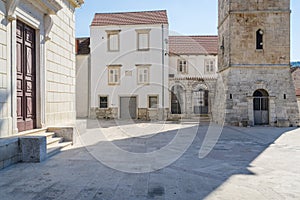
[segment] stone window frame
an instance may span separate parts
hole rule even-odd
[[[120,34],[121,30],[106,30],[107,36],[107,51],[110,52],[119,52],[120,50]],[[111,49],[110,42],[110,37],[113,35],[117,35],[118,39],[117,40],[118,44],[117,45],[117,49],[113,50]]]
[[[109,65],[108,67],[107,65],[108,79],[108,85],[114,86],[115,85],[120,85],[121,70],[121,66],[123,65]],[[115,70],[113,71],[119,73],[117,74],[118,76],[117,81],[112,81],[110,77],[110,70]]]
[[[150,33],[151,29],[137,29],[135,30],[137,34],[136,33],[137,43],[137,50],[140,51],[149,51],[150,49]],[[146,48],[140,48],[140,37],[139,39],[140,34],[146,34],[147,36],[148,41],[147,46]]]
[[[177,72],[180,74],[188,74],[188,63],[186,59],[178,59],[177,62]],[[180,68],[181,66],[183,70],[180,70]],[[181,62],[185,62],[184,64]]]
[[[149,64],[138,64],[136,65],[137,71],[137,84],[140,85],[149,85],[150,83],[150,69],[151,65]],[[140,70],[142,69],[147,69],[147,80],[142,82],[141,82],[139,78],[140,74]]]
[[[108,108],[109,96],[107,95],[99,95],[99,104],[98,104],[100,109],[107,109]],[[106,98],[106,107],[101,107],[101,98]]]
[[[159,105],[159,95],[157,94],[151,94],[147,95],[148,108],[151,109],[158,109]],[[156,107],[151,107],[150,98],[154,98],[152,97],[156,98],[157,104],[156,102]]]
[[[216,63],[215,59],[205,59],[204,62],[204,70],[205,74],[211,74],[215,73]],[[213,63],[213,64],[211,63],[212,61]]]

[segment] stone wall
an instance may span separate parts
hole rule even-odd
[[[7,31],[7,23],[8,23],[5,17],[5,5],[3,1],[0,1],[0,137],[9,136],[12,131],[11,124],[10,111],[9,113],[10,107],[9,101],[10,95],[9,96],[10,88],[10,67],[8,63],[9,56],[9,52],[10,48],[8,46],[8,42],[9,38]]]
[[[90,118],[94,119],[98,118],[96,119],[118,119],[118,108],[116,107],[112,107],[108,108],[91,108],[90,111]]]
[[[208,98],[208,114],[211,114],[211,109],[212,111],[213,104],[215,97],[216,79],[199,79],[195,78],[191,79],[187,79],[181,78],[183,79],[169,79],[169,90],[170,92],[173,86],[178,85],[179,85],[183,88],[184,92],[183,97],[184,97],[182,101],[181,110],[182,114],[180,115],[175,114],[175,115],[171,113],[171,108],[170,108],[168,116],[169,119],[177,119],[180,117],[189,118],[194,116],[193,105],[193,91],[197,90],[201,88],[209,91]],[[169,95],[171,96],[171,92],[170,93]],[[169,98],[171,101],[171,97]]]
[[[290,15],[290,0],[260,1],[244,1],[240,0],[224,1],[219,0],[219,46],[224,48],[219,48],[219,64],[220,74],[217,82],[215,103],[213,111],[213,120],[218,123],[237,125],[241,124],[254,125],[253,94],[256,90],[262,89],[268,92],[269,106],[269,125],[275,125],[284,124],[296,126],[299,121],[299,112],[293,84],[290,72]],[[260,28],[263,32],[263,49],[256,49],[256,33]]]
[[[299,119],[299,112],[294,88],[289,70],[289,68],[285,68],[279,67],[271,69],[268,67],[261,67],[260,69],[256,68],[252,69],[242,68],[229,69],[221,73],[223,80],[219,79],[216,90],[217,90],[213,120],[220,123],[224,120],[225,124],[236,125],[243,121],[247,120],[249,125],[254,125],[253,106],[253,93],[259,89],[263,89],[267,91],[269,95],[269,119],[270,125],[276,125],[277,120],[285,120],[289,121],[289,124],[294,126],[298,125]]]
[[[46,80],[47,78],[46,86],[47,90],[46,111],[46,126],[52,125],[67,124],[74,124],[76,116],[75,105],[75,80],[76,76],[75,61],[75,21],[74,8],[68,0],[63,0],[59,2],[63,8],[55,15],[53,15],[54,24],[50,34],[51,40],[47,42],[47,65]]]

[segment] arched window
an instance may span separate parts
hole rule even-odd
[[[263,34],[264,34],[263,30],[259,29],[258,31],[257,29],[256,36],[256,49],[263,49]]]

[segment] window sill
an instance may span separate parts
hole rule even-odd
[[[137,51],[150,51],[150,49],[148,48],[146,49],[137,49]]]

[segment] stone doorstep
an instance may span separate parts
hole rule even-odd
[[[0,169],[2,169],[18,162],[41,162],[46,159],[52,156],[69,147],[73,144],[74,140],[74,127],[53,127],[46,129],[47,128],[40,129],[36,129],[22,132],[15,136],[8,138],[4,138],[0,139]],[[46,132],[50,130],[53,132]]]

